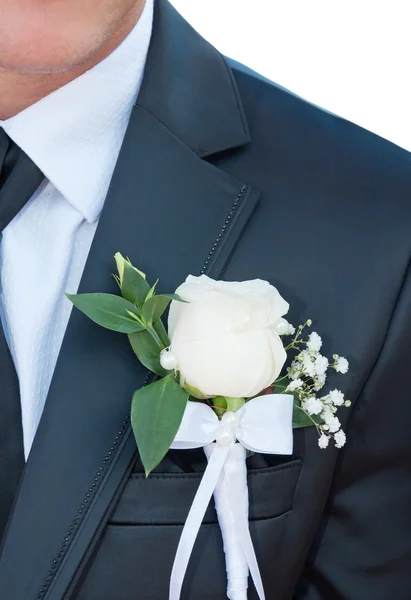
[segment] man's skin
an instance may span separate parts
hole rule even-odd
[[[0,120],[6,120],[82,74],[109,55],[125,38],[138,21],[146,0],[59,0],[0,0]]]

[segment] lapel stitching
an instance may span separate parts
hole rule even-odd
[[[107,472],[110,465],[114,460],[117,454],[121,449],[131,434],[131,417],[129,413],[122,424],[116,436],[98,470],[96,471],[95,476],[65,536],[55,557],[52,562],[50,569],[38,594],[35,600],[43,600],[45,597],[68,551],[70,546],[79,530],[88,510],[92,505],[94,497],[96,496],[104,480],[103,474]],[[148,372],[144,382],[143,387],[149,384],[154,377],[154,373]]]
[[[62,566],[65,557],[85,518],[109,472],[109,468],[132,434],[130,412],[122,424],[120,429],[95,475],[81,504],[64,538],[40,589],[35,600],[45,600],[54,580]],[[226,237],[235,221],[235,217],[239,214],[247,198],[246,191],[251,189],[246,185],[242,185],[222,227],[206,258],[200,274],[210,274],[215,264],[219,250],[223,247]],[[148,371],[143,387],[149,384],[156,376]]]
[[[230,211],[227,216],[227,218],[218,235],[215,242],[211,248],[210,251],[200,272],[200,275],[207,273],[209,273],[212,267],[210,263],[215,254],[216,251],[223,239],[226,233],[231,221],[238,210],[240,206],[241,200],[243,199],[244,193],[248,186],[243,185],[240,190],[236,198]]]

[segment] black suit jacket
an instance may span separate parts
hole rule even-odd
[[[411,282],[409,271],[411,244],[411,155],[392,144],[314,106],[224,58],[187,25],[166,0],[157,0],[153,36],[142,90],[135,105],[79,291],[115,291],[112,256],[119,250],[153,278],[160,277],[162,290],[172,291],[189,273],[236,280],[263,278],[274,284],[291,304],[291,321],[298,324],[310,316],[325,339],[325,352],[346,354],[352,366],[348,376],[336,382],[353,401],[352,409],[344,411],[348,442],[344,451],[318,449],[315,429],[296,430],[294,457],[255,457],[249,466],[251,529],[268,600],[411,600],[411,457],[410,432]],[[79,312],[73,310],[44,411],[5,538],[0,563],[0,596],[2,600],[167,600],[169,575],[180,533],[205,465],[201,453],[171,454],[147,481],[141,472],[128,416],[132,392],[144,383],[147,375],[130,350],[127,338],[96,326]],[[220,534],[211,505],[196,543],[183,590],[183,600],[225,599],[225,570]]]

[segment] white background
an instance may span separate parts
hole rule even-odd
[[[411,0],[172,0],[173,4],[199,32],[225,54],[241,62],[310,101],[350,120],[376,133],[411,151]]]

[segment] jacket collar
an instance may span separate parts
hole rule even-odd
[[[179,14],[167,0],[156,0],[154,22],[151,43],[147,60],[146,70],[137,104],[153,115],[167,127],[171,132],[200,156],[204,157],[249,143],[250,138],[246,121],[241,102],[232,73],[221,54],[198,34]]]

